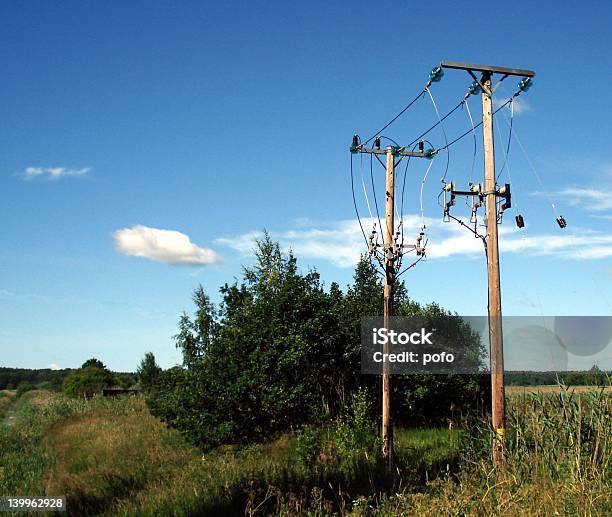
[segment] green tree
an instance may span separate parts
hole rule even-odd
[[[81,368],[85,368],[92,367],[103,369],[107,369],[103,362],[96,358],[91,358],[84,362]]]
[[[150,390],[159,376],[162,370],[156,363],[155,357],[152,352],[147,352],[141,362],[137,370],[137,372],[142,388],[146,391]]]
[[[186,368],[194,368],[204,357],[216,335],[218,326],[216,319],[215,307],[201,285],[195,291],[193,295],[193,301],[196,306],[196,310],[193,320],[184,312],[179,319],[179,331],[174,337],[177,348],[181,349],[183,357],[183,363]]]
[[[361,316],[379,316],[382,311],[382,278],[365,257],[357,265],[353,283],[345,294],[334,282],[326,292],[317,271],[300,272],[293,252],[286,253],[266,234],[256,243],[254,265],[244,269],[243,279],[221,288],[222,301],[217,312],[200,286],[192,296],[196,309],[193,317],[184,314],[179,323],[179,332],[175,337],[177,346],[183,351],[184,366],[162,372],[154,382],[147,399],[152,412],[183,432],[194,442],[206,448],[223,443],[244,443],[270,436],[274,433],[335,416],[356,391],[367,392],[374,408],[379,408],[379,377],[360,375]],[[422,420],[428,418],[429,402],[434,407],[451,399],[473,405],[475,387],[462,377],[423,380],[412,376],[400,377],[393,386],[399,416],[408,407]],[[409,300],[405,287],[401,283],[396,290],[395,303],[399,314],[427,316],[434,319],[443,317],[445,313],[435,305],[423,308]]]
[[[101,367],[89,365],[73,371],[68,374],[64,380],[62,386],[63,391],[68,395],[75,397],[90,397],[98,393],[104,388],[109,387],[113,385],[113,374],[104,367]]]

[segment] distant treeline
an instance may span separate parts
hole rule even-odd
[[[70,369],[53,370],[49,369],[28,369],[0,367],[0,389],[17,389],[20,385],[27,384],[33,387],[57,391],[61,390],[63,382],[67,375],[74,370]],[[114,380],[118,387],[129,387],[137,382],[137,374],[133,373],[113,372]]]
[[[612,379],[612,372],[603,371],[595,366],[587,371],[578,371],[560,372],[550,371],[546,372],[528,371],[507,373],[505,377],[507,385],[520,386],[554,385],[561,383],[568,386],[587,385],[604,385],[609,384]]]

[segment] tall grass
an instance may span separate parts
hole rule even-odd
[[[604,393],[603,389],[595,389],[578,395],[571,388],[561,387],[556,395],[534,394],[515,398],[510,407],[508,422],[511,430],[506,448],[506,456],[513,470],[518,473],[542,475],[557,479],[562,478],[580,482],[593,479],[604,479],[611,474],[610,449],[612,438],[612,398]]]
[[[457,478],[440,479],[429,484],[425,491],[416,493],[407,491],[397,493],[382,505],[355,509],[354,515],[530,515],[538,516],[561,515],[612,516],[610,446],[612,439],[612,398],[601,388],[578,394],[573,389],[560,386],[555,393],[540,393],[526,394],[509,398],[507,406],[508,432],[504,446],[506,462],[502,470],[494,470],[489,459],[491,444],[494,435],[488,422],[484,420],[466,433],[462,461],[462,471]]]

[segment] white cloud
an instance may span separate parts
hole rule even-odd
[[[549,196],[563,199],[567,204],[574,206],[578,205],[583,206],[588,210],[596,212],[602,212],[612,210],[612,198],[605,189],[599,190],[593,188],[583,187],[569,187],[562,190],[549,194]]]
[[[329,261],[339,267],[353,267],[367,248],[357,220],[344,220],[330,224],[323,224],[305,229],[299,228],[283,232],[269,232],[272,238],[279,241],[284,248],[291,248],[299,257]],[[507,253],[529,254],[533,256],[552,256],[574,259],[597,259],[612,257],[612,234],[584,230],[580,234],[565,233],[561,235],[551,234],[523,234],[524,230],[507,226],[500,226],[500,251]],[[427,258],[435,260],[453,256],[476,257],[483,254],[483,243],[471,233],[454,222],[444,223],[440,220],[425,218],[426,235],[429,240],[427,247]],[[251,232],[234,237],[217,239],[215,243],[230,247],[244,255],[250,254],[253,247],[253,240],[262,234],[258,232]],[[404,216],[405,243],[412,244],[420,229],[422,219],[415,215]],[[371,219],[362,219],[365,233],[369,235],[375,221]]]
[[[68,177],[84,177],[92,170],[91,167],[75,168],[53,167],[37,167],[29,166],[21,173],[18,175],[27,180],[31,180],[37,178],[43,178],[51,180],[56,180]]]
[[[5,289],[0,289],[0,299],[9,299],[14,297],[16,295],[13,292]]]
[[[531,105],[523,98],[519,97],[515,97],[512,102],[515,116],[519,116],[526,113],[530,112],[532,109]],[[494,100],[494,108],[497,109],[506,103],[508,97],[495,97]],[[509,106],[508,110],[511,108]]]
[[[130,228],[126,228],[115,231],[113,236],[116,249],[126,255],[146,258],[174,265],[181,265],[200,266],[219,262],[220,258],[217,253],[210,249],[202,248],[191,242],[188,236],[178,231],[158,229],[136,224]]]
[[[253,251],[255,240],[260,238],[263,236],[263,232],[257,231],[252,231],[233,238],[218,238],[213,241],[216,244],[229,247],[244,255],[248,255]]]
[[[55,363],[51,363],[46,367],[52,370],[59,370],[61,369],[59,365]]]

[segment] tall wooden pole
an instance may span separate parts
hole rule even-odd
[[[484,72],[481,82],[484,87],[482,96],[484,167],[485,171],[484,188],[486,199],[486,224],[487,236],[486,240],[488,283],[488,301],[490,356],[492,399],[492,425],[495,432],[492,447],[492,458],[495,466],[500,466],[503,462],[503,442],[505,434],[505,398],[502,325],[498,238],[495,166],[491,82],[491,73]]]
[[[394,157],[393,148],[387,148],[386,161],[386,198],[384,240],[385,262],[384,305],[383,315],[385,328],[389,329],[389,319],[393,313],[393,288],[395,277],[394,261],[395,263],[394,236]],[[383,364],[382,387],[382,453],[388,475],[392,475],[394,459],[393,436],[393,427],[391,413],[391,379],[388,370],[388,364],[385,360]],[[384,353],[389,353],[389,344],[384,346]]]

